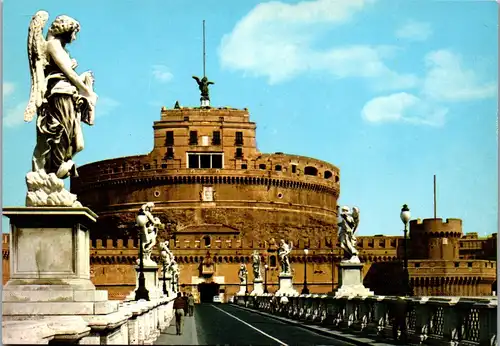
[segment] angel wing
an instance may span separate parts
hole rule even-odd
[[[359,208],[355,207],[353,207],[352,216],[354,220],[353,234],[355,232],[358,226],[359,222]]]
[[[200,81],[199,77],[195,76],[192,76],[192,78],[196,80],[199,85],[201,81]]]
[[[44,68],[48,63],[46,55],[46,42],[43,36],[43,29],[50,15],[45,11],[38,11],[31,20],[28,32],[28,39],[27,46],[31,77],[31,83],[30,98],[24,113],[24,121],[29,122],[32,120],[37,110],[42,104],[47,87],[44,72]]]
[[[293,244],[292,240],[290,240],[289,245],[288,253],[289,252],[290,254],[293,248]]]

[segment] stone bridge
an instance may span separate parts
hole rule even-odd
[[[259,296],[236,296],[232,304],[198,304],[195,309],[194,317],[185,317],[183,336],[176,335],[173,307],[173,297],[163,297],[151,301],[121,302],[117,311],[105,317],[88,319],[64,316],[49,316],[27,321],[3,321],[3,344],[56,344],[62,342],[76,344],[129,344],[133,345],[170,344],[248,344],[307,345],[314,344],[347,345],[497,345],[497,300],[493,297],[385,297],[381,296],[336,298],[324,295],[276,296],[269,294]]]

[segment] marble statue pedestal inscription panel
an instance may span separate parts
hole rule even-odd
[[[261,295],[264,293],[263,284],[263,280],[261,279],[257,279],[255,280],[254,281],[254,287],[252,293],[251,291],[251,295]]]
[[[149,299],[156,299],[163,295],[158,273],[159,268],[157,265],[153,266],[149,265],[144,265],[144,270],[145,286],[149,293]],[[139,286],[139,280],[140,266],[135,266],[136,274],[136,288],[126,297],[125,301],[135,300],[135,292]]]
[[[2,295],[4,318],[29,315],[82,315],[105,314],[116,311],[117,303],[107,301],[107,291],[97,291],[90,280],[89,227],[98,218],[89,208],[49,207],[8,207],[3,209],[3,215],[9,217],[11,229],[10,254],[10,279],[3,288]]]
[[[240,286],[239,290],[237,294],[239,296],[244,296],[246,293],[246,288],[247,290],[246,284],[240,284]]]
[[[342,262],[339,264],[340,268],[339,289],[335,292],[335,296],[369,296],[374,295],[374,292],[370,290],[363,285],[362,278],[363,280],[361,271],[363,267],[363,263]]]
[[[52,285],[67,285],[73,288],[86,289],[96,289],[90,280],[90,267],[89,238],[88,227],[96,221],[97,217],[89,208],[39,207],[20,207],[18,208],[3,208],[3,215],[10,218],[11,231],[10,254],[10,279],[4,287],[33,284]]]
[[[279,276],[279,289],[276,293],[277,296],[284,295],[289,295],[294,296],[299,295],[297,291],[293,288],[293,284],[292,279],[293,279],[292,275],[286,274],[281,273]]]

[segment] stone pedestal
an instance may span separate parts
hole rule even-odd
[[[338,297],[343,296],[369,296],[374,295],[374,292],[370,290],[363,285],[362,269],[365,264],[345,261],[342,261],[339,265],[340,269],[339,284],[339,289],[333,294]]]
[[[160,286],[159,288],[163,294],[163,281],[165,281],[165,282],[167,293],[168,296],[171,297],[173,296],[172,283],[172,278],[170,274],[167,274],[165,277],[160,280]]]
[[[279,290],[274,294],[278,296],[283,295],[290,295],[295,296],[300,294],[293,288],[293,284],[292,280],[293,278],[291,274],[288,274],[280,273],[279,278]]]
[[[87,208],[51,207],[8,207],[3,209],[3,215],[9,217],[11,229],[10,244],[10,280],[4,285],[2,295],[4,320],[18,319],[24,316],[59,315],[99,315],[112,313],[118,310],[118,302],[108,300],[107,291],[97,291],[90,279],[89,228],[97,219],[97,215]]]
[[[202,98],[200,98],[201,106],[202,107],[210,107],[210,101],[206,99]]]
[[[246,292],[247,287],[246,284],[240,284],[240,286],[239,290],[237,294],[239,296],[244,296]]]
[[[145,284],[146,288],[149,292],[149,296],[150,300],[159,298],[163,295],[162,291],[161,282],[159,286],[158,265],[153,265],[148,263],[148,265],[145,264],[143,270],[145,280]],[[135,300],[135,292],[139,286],[139,279],[140,267],[139,265],[135,267],[136,273],[136,288],[132,291],[129,294],[126,298],[125,301]]]
[[[261,279],[255,279],[254,281],[253,290],[250,295],[261,295],[264,293],[263,284],[263,280]]]

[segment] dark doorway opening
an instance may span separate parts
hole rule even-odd
[[[212,303],[213,301],[214,296],[218,295],[219,291],[220,285],[216,283],[200,283],[198,286],[198,290],[200,294],[200,302],[203,303]]]

